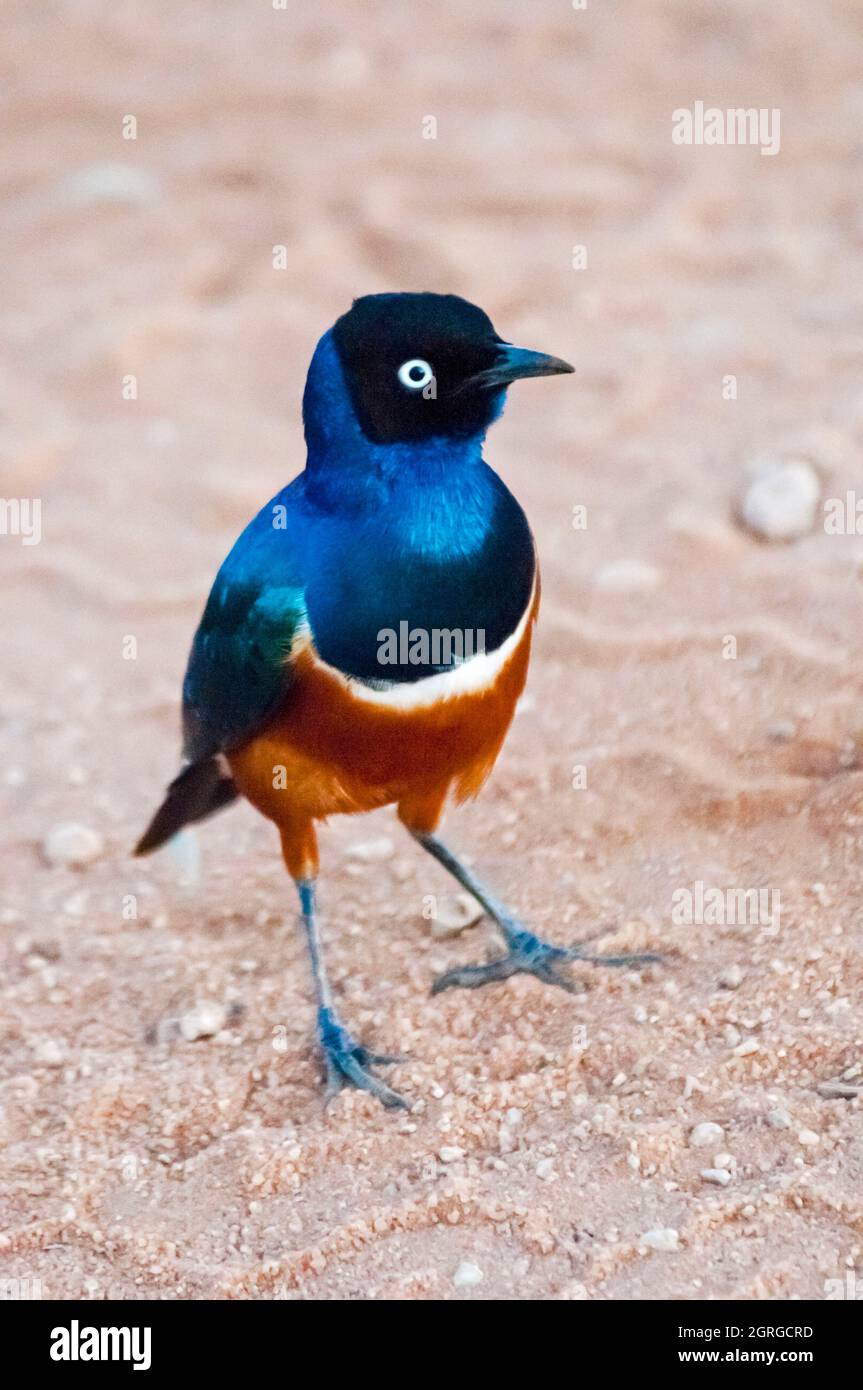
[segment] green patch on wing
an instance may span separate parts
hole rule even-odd
[[[191,762],[238,745],[254,734],[277,707],[291,683],[291,652],[295,640],[306,624],[303,590],[294,586],[278,587],[232,581],[221,574],[216,580],[192,646],[183,689],[184,754]]]

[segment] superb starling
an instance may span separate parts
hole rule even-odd
[[[652,957],[595,956],[580,948],[551,946],[526,930],[434,833],[449,793],[459,801],[476,795],[496,760],[524,685],[539,599],[539,578],[533,537],[520,505],[482,457],[484,435],[503,408],[506,389],[516,379],[573,372],[565,361],[504,342],[483,310],[454,295],[391,293],[362,297],[320,338],[310,366],[302,405],[308,459],[304,470],[265,507],[242,533],[219,571],[193,641],[183,688],[184,766],[135,850],[143,855],[242,795],[278,827],[286,867],[296,883],[317,991],[317,1027],[331,1092],[348,1083],[375,1094],[387,1107],[405,1104],[370,1068],[394,1059],[372,1055],[349,1033],[337,1012],[321,954],[315,902],[318,860],[315,822],[335,813],[355,813],[391,804],[415,839],[474,896],[503,933],[508,952],[492,962],[449,970],[432,989],[479,986],[521,972],[572,989],[561,964],[574,959],[623,965]]]

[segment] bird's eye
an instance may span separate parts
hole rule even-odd
[[[428,385],[433,379],[433,371],[431,366],[427,361],[420,359],[412,359],[402,364],[397,373],[399,381],[410,390],[420,390]]]

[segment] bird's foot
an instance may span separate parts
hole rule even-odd
[[[560,970],[565,963],[577,960],[596,965],[606,965],[616,967],[638,967],[646,964],[659,962],[662,957],[654,953],[607,955],[589,953],[583,946],[557,947],[543,941],[522,928],[511,928],[506,932],[510,949],[508,953],[485,964],[456,967],[437,978],[432,987],[432,995],[454,987],[477,988],[487,983],[504,980],[518,973],[531,974],[545,983],[556,985],[571,993],[577,992],[577,984]]]
[[[370,1066],[394,1064],[406,1060],[403,1056],[375,1054],[356,1042],[331,1009],[321,1007],[318,1011],[318,1033],[325,1060],[327,1085],[326,1092],[327,1104],[346,1085],[370,1092],[387,1108],[411,1109],[408,1103],[397,1093],[388,1087],[369,1070]]]

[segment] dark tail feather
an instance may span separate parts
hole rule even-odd
[[[166,797],[135,848],[134,855],[141,856],[159,848],[187,824],[199,821],[213,814],[236,799],[239,793],[232,779],[223,771],[216,756],[192,764],[183,770],[169,786]]]

